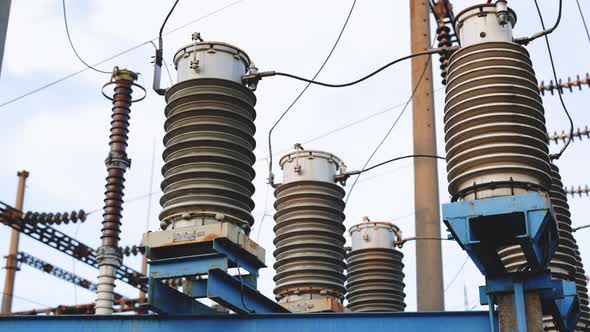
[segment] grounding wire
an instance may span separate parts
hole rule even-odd
[[[42,86],[6,101],[0,104],[0,108],[8,105],[41,91],[64,81],[80,74],[90,69],[86,67],[84,68],[53,81]],[[168,31],[162,35],[168,35],[200,21],[231,7],[245,1],[246,0],[238,0],[217,9],[199,17],[198,18]],[[133,51],[156,40],[158,38],[154,38],[141,43],[108,57],[94,64],[93,66],[100,65],[113,59]]]
[[[301,91],[297,96],[279,117],[275,122],[271,128],[268,133],[269,160],[268,175],[268,181],[271,186],[274,180],[272,170],[273,161],[272,152],[272,138],[271,136],[273,131],[276,127],[289,112],[310,86],[312,82],[308,82],[308,83]],[[356,4],[356,0],[353,0],[352,4],[345,21],[330,51],[325,59],[313,77],[312,80],[316,78],[321,72],[331,57],[337,46],[347,26]]]
[[[562,155],[568,147],[572,141],[574,130],[574,125],[573,120],[564,102],[561,89],[557,89],[560,102],[567,117],[570,125],[570,136],[565,144],[558,153],[550,156],[551,160],[558,160]],[[542,14],[537,0],[533,0],[535,4],[536,8],[543,30],[548,31],[549,34],[554,31],[560,23],[562,14],[562,0],[559,0],[559,6],[558,17],[554,25],[550,30],[546,30]],[[555,82],[558,82],[555,66],[550,44],[549,39],[547,33],[544,36],[549,57],[552,71]]]
[[[107,71],[100,70],[90,65],[85,61],[82,58],[78,53],[75,48],[70,35],[67,18],[66,11],[66,7],[65,0],[62,0],[63,16],[65,28],[68,40],[72,50],[76,56],[79,60],[81,62],[89,69],[90,69],[99,73],[107,74],[111,74],[111,72]]]
[[[162,35],[163,37],[163,31],[167,22],[172,14],[176,7],[179,2],[179,0],[175,0],[174,4],[173,5],[165,18],[160,28],[158,38],[158,44],[160,52],[163,48],[163,40]]]
[[[423,79],[425,74],[429,67],[431,63],[431,57],[429,57],[415,87],[414,87],[410,96],[406,102],[403,108],[391,126],[366,161],[361,170],[361,174],[368,165],[374,156],[378,151],[387,139],[405,112],[413,98],[417,90]],[[352,185],[350,189],[347,194],[345,201],[345,205],[347,204],[352,193],[360,177],[360,175],[355,178]],[[432,43],[433,46],[436,40],[436,35]]]
[[[584,14],[581,7],[579,0],[576,0],[577,7],[581,17],[588,41],[590,42],[590,33],[585,19]]]

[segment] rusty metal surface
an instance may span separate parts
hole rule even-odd
[[[413,152],[417,155],[437,155],[435,113],[433,96],[432,65],[430,57],[415,57],[411,59],[412,67],[412,86],[415,90],[412,98]],[[415,233],[417,237],[441,237],[440,208],[438,184],[438,168],[436,160],[429,158],[416,158],[414,162],[414,194],[416,226]],[[417,241],[416,248],[417,290],[417,307],[418,311],[444,310],[443,276],[442,267],[442,253],[440,241]],[[411,53],[423,52],[431,47],[430,28],[430,11],[427,0],[410,0]]]
[[[97,252],[86,244],[82,243],[62,232],[44,223],[35,223],[25,222],[21,217],[23,213],[0,201],[0,223],[10,227],[44,244],[76,259],[83,262],[92,267],[98,268],[97,256]],[[147,290],[145,283],[141,280],[144,275],[122,264],[117,270],[116,275],[118,279],[138,289]]]
[[[464,47],[454,53],[450,60],[444,121],[449,191],[452,195],[478,185],[494,182],[498,184],[493,188],[477,190],[477,199],[523,193],[528,189],[511,187],[510,182],[528,183],[549,189],[551,182],[544,111],[535,76],[528,53],[522,46],[508,42],[490,42]],[[465,195],[464,199],[475,199],[475,193]]]
[[[256,114],[254,107],[256,99],[253,93],[245,87],[232,81],[217,79],[194,79],[177,83],[169,89],[166,95],[167,100],[163,158],[165,163],[162,170],[164,178],[161,185],[163,192],[160,203],[163,208],[159,216],[162,229],[185,227],[226,222],[240,226],[247,234],[254,221],[251,212],[255,205],[251,198],[255,189],[252,183],[255,175],[253,167],[255,160],[253,152],[255,145],[254,135],[255,131],[254,121]]]
[[[8,254],[6,257],[6,273],[3,293],[2,296],[2,302],[1,313],[10,313],[12,306],[14,286],[17,267],[17,256],[20,232],[20,225],[14,225],[15,226],[11,231]],[[18,211],[17,214],[19,216],[23,214],[20,211],[23,207],[25,188],[26,180],[30,174],[26,171],[22,170],[17,172],[18,180],[16,200],[15,206]]]
[[[309,299],[280,303],[286,309],[293,313],[306,313],[329,312],[344,312],[345,308],[342,303],[338,300],[332,297],[322,297],[324,298]]]
[[[15,312],[11,315],[89,315],[94,313],[95,306],[94,302],[89,304],[71,305],[72,306],[61,305],[53,308],[37,309]],[[115,300],[115,307],[113,312],[117,313],[134,311],[139,313],[143,311],[139,305],[142,303],[139,299],[131,299],[123,298]]]

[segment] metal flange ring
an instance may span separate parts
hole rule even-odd
[[[137,83],[131,82],[131,86],[133,86],[137,87],[141,90],[142,90],[144,94],[140,98],[133,100],[131,100],[131,103],[133,103],[141,101],[146,98],[147,94],[147,92],[145,88]],[[116,83],[116,81],[110,81],[103,85],[101,92],[103,96],[111,101],[114,101],[114,99],[106,94],[105,95],[104,88],[106,88],[108,86]]]

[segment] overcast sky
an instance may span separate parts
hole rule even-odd
[[[16,171],[23,168],[30,171],[25,200],[25,210],[60,212],[83,208],[88,211],[101,208],[106,174],[104,162],[107,153],[111,105],[100,93],[101,86],[109,80],[108,75],[87,71],[19,101],[0,108],[1,124],[0,200],[13,205],[17,180]],[[244,0],[202,21],[167,35],[164,40],[166,61],[170,64],[175,51],[190,42],[191,32],[201,32],[204,39],[231,43],[246,51],[261,70],[277,70],[311,77],[329,51],[349,10],[351,1],[292,1]],[[0,103],[83,68],[68,45],[63,24],[61,1],[40,0],[36,1],[13,1],[0,86]],[[335,89],[312,87],[273,133],[276,159],[296,142],[304,142],[337,128],[405,102],[411,92],[410,65],[406,62],[389,69],[369,80],[349,88]],[[409,1],[359,1],[341,41],[319,80],[342,83],[357,78],[394,59],[409,54]],[[107,0],[90,2],[69,0],[67,5],[70,30],[79,53],[91,64],[156,36],[162,21],[173,1]],[[164,99],[149,90],[146,100],[132,106],[130,137],[128,153],[133,162],[127,174],[126,199],[133,198],[153,191],[151,218],[147,221],[147,197],[125,204],[121,245],[139,244],[147,223],[152,231],[158,229],[159,191],[164,113]],[[410,159],[376,169],[360,180],[347,206],[345,225],[349,227],[361,221],[362,215],[381,221],[394,220],[408,237],[414,234],[413,169]],[[305,84],[279,77],[263,79],[257,92],[257,161],[255,224],[251,235],[266,249],[267,266],[273,265],[273,219],[262,215],[272,213],[273,194],[266,185],[266,136],[271,125]],[[397,107],[346,129],[306,144],[304,148],[328,150],[343,159],[351,169],[359,169],[401,110]],[[24,265],[16,278],[15,295],[35,302],[15,298],[13,310],[92,302],[94,294]],[[590,45],[582,29],[581,20],[574,1],[564,1],[564,20],[551,39],[559,77],[565,78],[586,73]],[[446,292],[446,310],[464,310],[464,286],[470,308],[478,303],[478,286],[484,282],[471,261]],[[98,271],[23,235],[19,249],[94,281]],[[587,165],[590,143],[574,142],[558,163],[566,185],[589,184]],[[411,106],[375,158],[375,162],[412,153]],[[151,86],[153,46],[147,45],[99,66],[103,70],[111,70],[114,65],[142,73],[142,85]],[[233,2],[225,1],[181,1],[168,23],[168,31]],[[62,231],[95,248],[100,244],[101,212],[96,212],[84,224],[56,226]],[[515,36],[527,36],[541,29],[532,0],[510,1],[518,15]],[[564,97],[577,126],[590,125],[589,93],[587,86],[582,92],[566,93]],[[444,275],[446,286],[467,257],[455,242],[443,242]],[[409,242],[404,248],[408,310],[415,310],[415,245]],[[544,96],[548,131],[567,129],[568,124],[557,97]],[[545,44],[540,38],[528,47],[539,79],[549,81],[551,74]],[[435,79],[438,143],[439,155],[444,154],[442,123],[444,95],[436,68]],[[588,224],[589,198],[570,198],[573,225]],[[273,298],[273,269],[263,269],[259,284],[263,294]],[[590,265],[589,229],[576,234],[586,267]],[[443,161],[439,165],[440,203],[449,202],[445,169]],[[542,8],[548,24],[554,22],[557,0],[542,0]],[[0,257],[7,254],[10,228],[0,227]],[[156,168],[153,188],[149,188],[154,139],[156,143]],[[120,282],[117,292],[135,298],[138,291]],[[466,0],[454,0],[455,14],[474,2]],[[124,263],[139,270],[140,258],[126,258]],[[583,1],[586,17],[590,20],[590,5]],[[3,269],[0,275],[0,286],[5,281]],[[279,168],[275,166],[277,180],[281,177]],[[560,146],[552,144],[554,152]]]

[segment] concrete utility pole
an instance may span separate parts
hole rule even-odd
[[[436,140],[432,74],[432,65],[429,57],[422,56],[412,58],[412,86],[415,90],[413,101],[413,132],[414,154],[436,155]],[[417,238],[426,237],[433,237],[437,238],[441,236],[437,163],[436,159],[430,158],[414,158],[415,212],[415,233]],[[441,245],[440,241],[423,241],[417,240],[416,245],[417,301],[417,311],[425,311],[444,310],[444,302]],[[411,42],[411,52],[415,53],[424,51],[430,48],[430,17],[428,0],[410,0]]]
[[[11,7],[11,0],[1,0],[0,3],[0,74],[1,74],[4,52],[6,37],[8,25],[10,9]]]
[[[12,305],[14,288],[15,276],[17,268],[17,263],[16,258],[18,250],[19,238],[20,232],[15,229],[11,229],[11,233],[8,256],[6,258],[6,267],[5,265],[6,272],[4,289],[2,299],[2,306],[1,311],[4,315],[10,313],[12,309]],[[26,180],[29,175],[28,171],[22,170],[17,172],[18,180],[17,194],[16,197],[15,208],[22,211],[23,207],[25,188]]]

